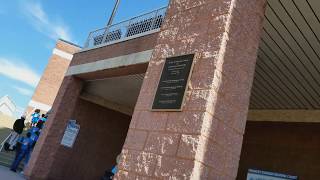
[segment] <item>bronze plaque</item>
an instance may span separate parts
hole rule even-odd
[[[187,86],[191,73],[193,65],[194,58],[194,54],[189,54],[191,55],[186,55],[174,57],[167,58],[164,66],[162,72],[161,76],[154,99],[153,103],[152,110],[157,111],[181,111]]]

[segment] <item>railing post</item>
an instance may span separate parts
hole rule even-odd
[[[0,149],[0,153],[3,149],[4,145],[8,140],[11,136],[12,131],[11,133],[10,131],[10,133],[4,141],[0,144],[1,148]]]
[[[108,25],[105,29],[103,37],[101,44],[104,44],[108,33],[109,33],[109,29],[111,25],[109,27]]]
[[[122,38],[126,38],[129,34],[130,33],[134,33],[132,34],[136,35],[142,32],[146,32],[155,29],[160,26],[156,23],[159,23],[164,19],[158,19],[159,14],[160,16],[161,14],[161,18],[164,18],[165,16],[162,11],[163,11],[167,8],[165,7],[142,15],[129,19],[130,20],[123,21],[117,24],[108,25],[104,28],[94,31],[90,32],[90,33],[85,43],[84,48],[87,48],[91,46],[91,41],[97,36],[103,36],[102,39],[101,45],[106,43],[107,38],[109,33],[110,33],[110,29],[117,30],[117,28],[121,29],[126,28],[121,32],[121,36],[120,39]],[[133,23],[134,22],[141,22],[140,26],[137,28],[141,28],[139,29],[130,29],[130,27]],[[153,16],[153,19],[151,23],[148,21],[147,23],[143,23],[143,20],[146,20],[150,18],[150,16]],[[99,34],[102,30],[103,34]],[[149,26],[149,22],[150,24],[150,29]],[[131,31],[133,32],[129,32],[129,30]]]
[[[149,30],[153,30],[154,29],[154,25],[155,25],[157,21],[157,17],[159,12],[159,8],[156,12],[155,17],[154,15],[153,21],[151,25],[151,29]]]
[[[128,22],[128,26],[126,27],[127,33],[126,31],[125,36],[126,38],[129,32],[129,28],[131,25],[133,19],[131,18]]]
[[[86,41],[84,48],[88,48],[89,46],[90,41],[92,33],[93,32],[90,32]]]

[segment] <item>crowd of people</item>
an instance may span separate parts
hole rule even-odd
[[[34,147],[48,118],[48,114],[44,114],[40,115],[40,110],[37,108],[31,116],[31,123],[25,123],[27,117],[24,115],[20,118],[16,120],[13,126],[13,129],[10,134],[8,139],[4,144],[4,150],[8,152],[15,151],[15,157],[11,165],[10,170],[16,172],[21,162],[24,160],[24,165],[23,169],[25,168],[29,160]],[[120,158],[120,153],[116,159],[116,164],[110,169],[106,170],[101,180],[112,180],[117,171],[117,166],[119,162]]]
[[[15,158],[11,165],[10,170],[16,172],[18,168],[20,163],[24,160],[24,167],[26,166],[30,158],[33,149],[36,143],[47,120],[48,116],[48,114],[44,114],[40,115],[40,110],[38,109],[37,108],[31,116],[31,123],[29,127],[26,127],[25,120],[26,120],[26,116],[24,115],[20,118],[16,120],[13,126],[13,129],[9,136],[10,137],[4,145],[4,150],[7,151],[15,151],[16,153]],[[26,129],[26,134],[22,135],[25,129]]]

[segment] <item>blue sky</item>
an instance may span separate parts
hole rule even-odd
[[[8,94],[22,111],[27,105],[52,53],[56,40],[60,38],[73,42],[82,46],[86,39],[89,32],[96,29],[103,27],[107,22],[113,7],[115,0],[56,0],[52,1],[44,0],[0,0],[0,21],[1,25],[0,32],[0,97]],[[118,22],[167,5],[169,0],[122,0],[120,4],[118,12],[115,18],[114,23]]]

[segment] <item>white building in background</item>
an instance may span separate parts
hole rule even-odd
[[[0,99],[0,113],[2,113],[9,116],[13,117],[15,112],[17,108],[13,101],[11,99],[8,95],[4,96]]]

